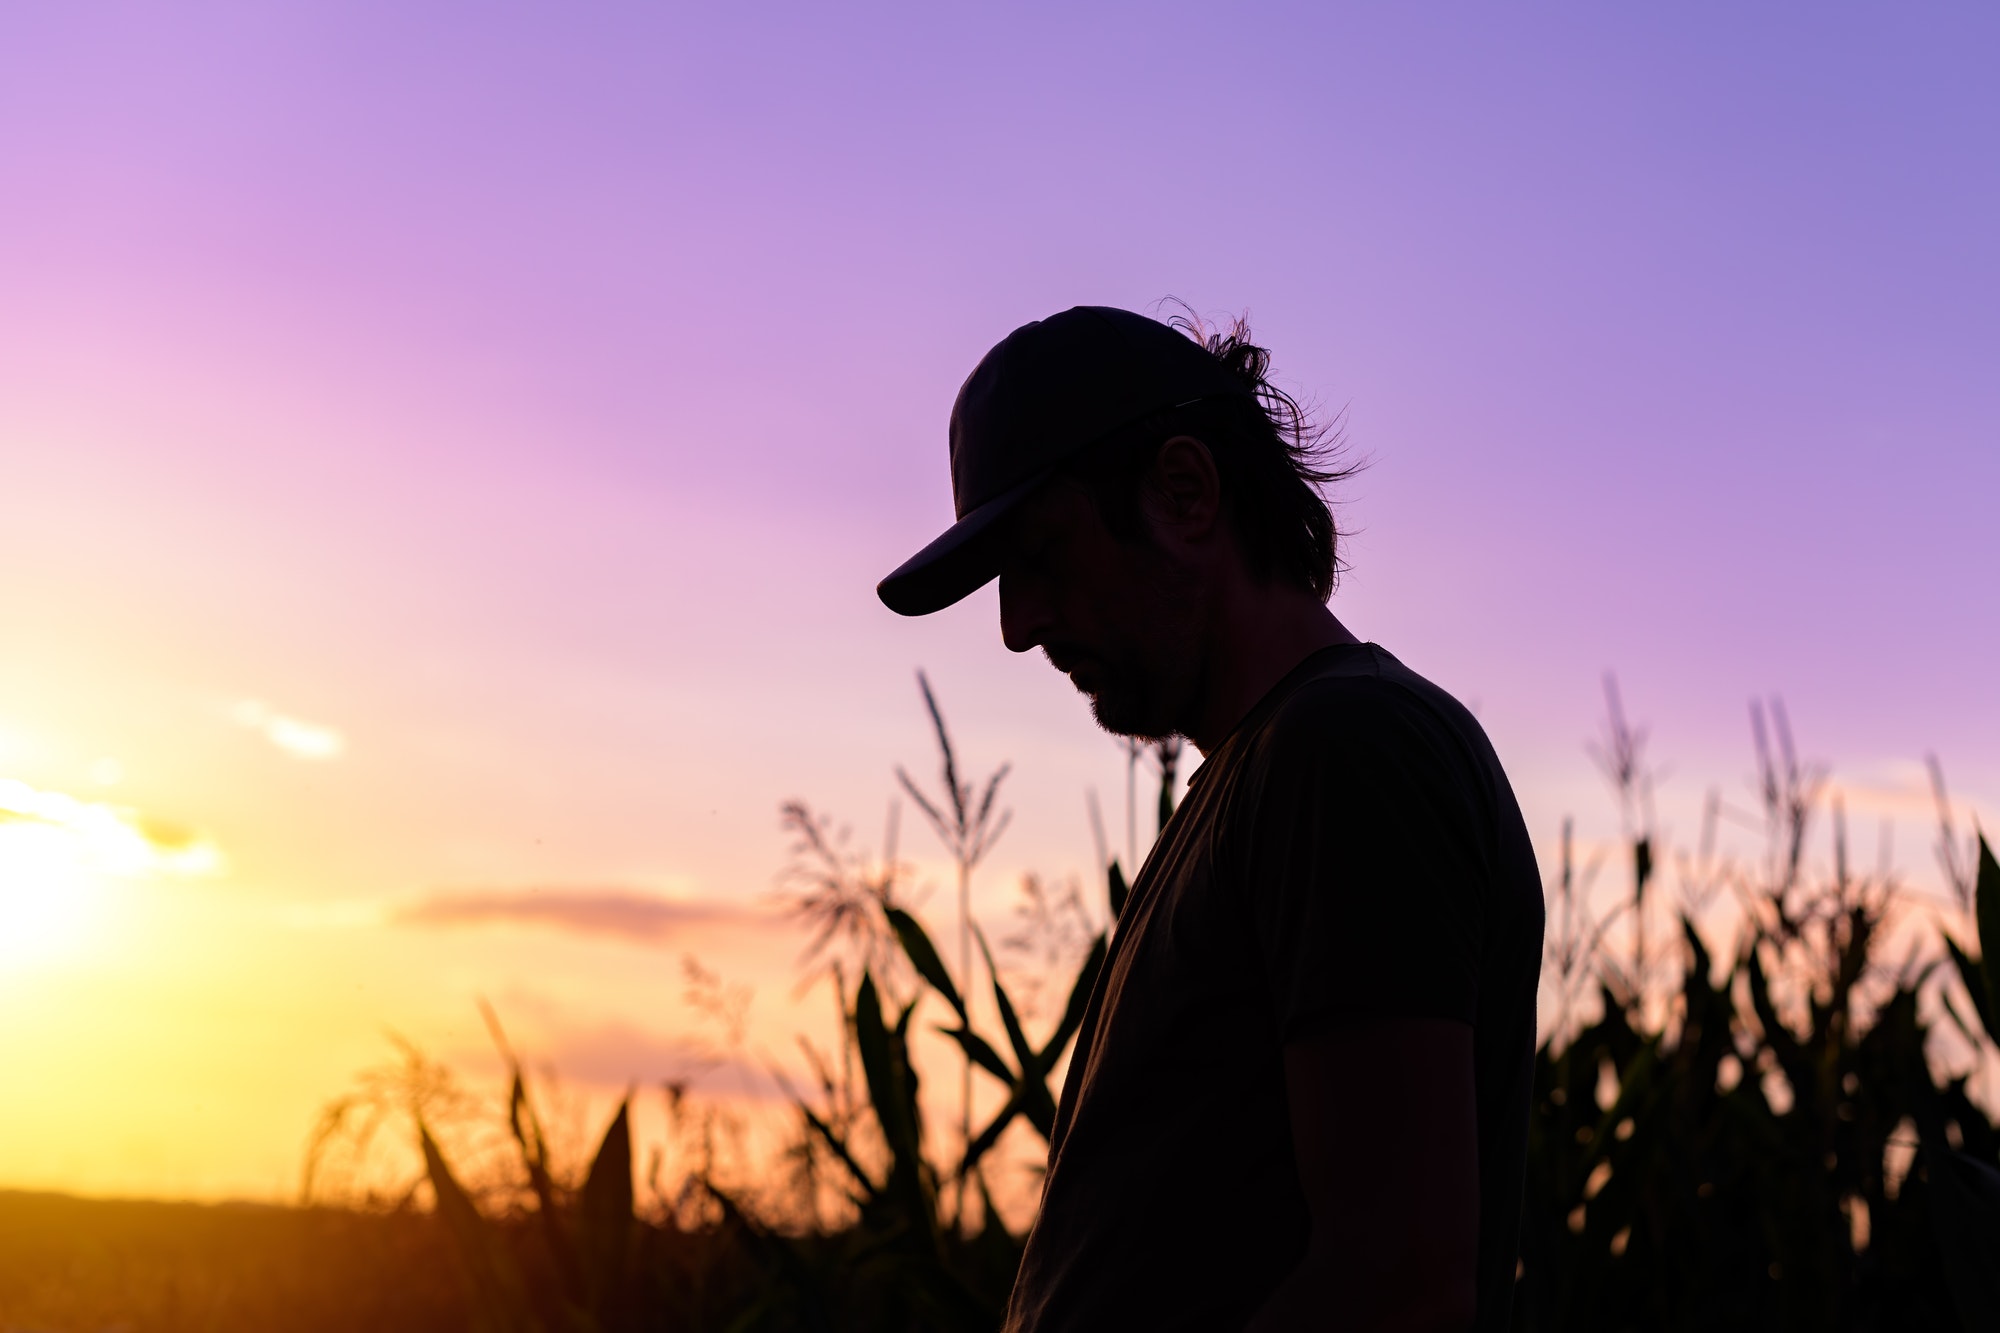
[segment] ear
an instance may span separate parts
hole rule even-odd
[[[1193,436],[1181,435],[1168,439],[1160,447],[1146,477],[1142,501],[1147,516],[1163,535],[1174,534],[1184,541],[1202,541],[1214,531],[1221,517],[1222,501],[1219,476],[1212,453],[1204,443]]]

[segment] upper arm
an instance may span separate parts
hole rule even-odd
[[[1285,1039],[1333,1019],[1393,1018],[1474,1019],[1486,921],[1484,890],[1492,869],[1483,853],[1480,810],[1468,776],[1446,761],[1424,717],[1393,694],[1370,691],[1351,698],[1330,692],[1296,708],[1270,742],[1237,860],[1275,1018]]]
[[[1479,1215],[1478,1144],[1472,1028],[1454,1019],[1388,1018],[1335,1023],[1289,1042],[1283,1051],[1296,1164],[1313,1223],[1311,1264],[1330,1265],[1340,1288],[1351,1293],[1357,1328],[1468,1328],[1475,1309]]]
[[[1475,775],[1463,772],[1449,743],[1397,694],[1375,691],[1313,699],[1274,741],[1240,862],[1275,1020],[1281,1037],[1296,1167],[1313,1222],[1309,1258],[1262,1328],[1291,1327],[1282,1310],[1306,1311],[1332,1291],[1357,1328],[1436,1329],[1469,1328],[1476,1309],[1479,1229],[1479,1144],[1473,1030],[1486,929],[1487,840]]]

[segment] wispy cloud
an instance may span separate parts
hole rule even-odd
[[[629,889],[611,888],[535,887],[520,889],[479,889],[442,891],[395,910],[391,919],[402,924],[448,927],[508,923],[614,937],[664,945],[691,928],[750,919],[753,910],[733,903],[676,899]]]
[[[275,904],[272,910],[276,920],[287,926],[300,929],[351,929],[381,926],[390,913],[379,900],[342,899],[283,903]]]
[[[552,1068],[566,1080],[587,1085],[615,1087],[633,1084],[686,1084],[706,1093],[765,1099],[779,1096],[781,1090],[769,1075],[742,1055],[723,1052],[698,1039],[658,1035],[622,1021],[551,1033],[532,1049],[531,1063]]]
[[[273,745],[295,758],[311,761],[326,761],[337,757],[347,748],[344,736],[334,728],[283,714],[260,699],[246,698],[231,706],[230,717],[239,724],[260,733]]]
[[[0,875],[26,875],[28,867],[60,866],[123,876],[197,876],[215,873],[222,867],[221,853],[213,842],[195,832],[149,817],[125,807],[82,800],[61,792],[39,790],[20,780],[0,778]]]

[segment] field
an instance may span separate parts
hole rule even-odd
[[[422,1154],[416,1188],[363,1206],[282,1208],[96,1201],[0,1193],[0,1331],[434,1329],[521,1333],[784,1329],[994,1329],[1021,1246],[988,1197],[986,1167],[1003,1135],[1048,1134],[1058,1069],[1106,946],[1102,934],[1047,951],[1048,1018],[1025,1022],[1003,967],[977,932],[958,941],[956,969],[898,897],[896,869],[846,857],[805,807],[787,808],[799,858],[792,887],[845,1013],[843,1049],[813,1053],[815,1081],[794,1094],[794,1133],[761,1190],[726,1182],[699,1164],[639,1190],[625,1108],[605,1126],[587,1163],[556,1160],[537,1105],[537,1088],[492,1026],[513,1082],[502,1107],[476,1111],[451,1073],[418,1055],[331,1104],[313,1147],[313,1164],[362,1161],[385,1140]],[[1941,818],[1943,899],[1927,904],[1891,878],[1851,872],[1840,808],[1823,800],[1819,771],[1798,761],[1780,709],[1755,714],[1765,852],[1742,863],[1662,846],[1650,822],[1650,772],[1614,697],[1600,757],[1628,823],[1621,893],[1592,894],[1600,864],[1575,865],[1567,837],[1549,885],[1545,1040],[1538,1059],[1515,1326],[1523,1330],[1943,1330],[2000,1327],[2000,1136],[1978,1081],[2000,1039],[2000,862]],[[926,688],[943,762],[941,795],[903,775],[905,790],[959,861],[962,886],[997,833],[999,778],[965,780]],[[1005,1096],[985,1124],[926,1125],[919,1076],[996,1083]],[[913,1021],[943,1025],[963,1059],[919,1071],[909,1041]],[[1831,825],[1832,869],[1816,872],[1803,850],[1815,819]],[[1161,820],[1170,815],[1174,752],[1159,752]],[[1115,860],[1103,887],[1114,920],[1126,890]]]
[[[366,1328],[385,1333],[465,1327],[465,1297],[452,1267],[448,1241],[430,1216],[236,1205],[90,1200],[47,1194],[0,1192],[0,1328],[12,1332],[110,1333],[114,1330],[179,1333],[290,1329],[309,1331]]]

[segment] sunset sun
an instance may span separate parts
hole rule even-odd
[[[71,957],[86,946],[93,926],[104,909],[108,882],[208,874],[220,866],[214,846],[190,834],[150,823],[130,811],[35,788],[14,780],[0,780],[0,967],[44,964]]]

